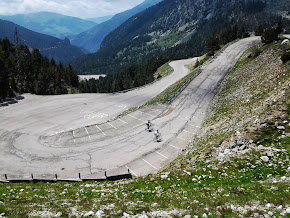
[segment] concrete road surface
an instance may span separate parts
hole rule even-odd
[[[133,176],[141,176],[158,171],[179,155],[198,132],[206,116],[207,110],[214,95],[214,90],[227,73],[233,66],[244,50],[261,40],[257,37],[251,37],[239,41],[231,45],[221,54],[203,69],[201,74],[195,78],[173,103],[169,105],[160,105],[148,106],[128,114],[120,118],[116,118],[118,114],[132,107],[140,106],[164,90],[170,85],[190,72],[185,66],[196,61],[195,59],[175,61],[170,64],[175,70],[172,74],[151,85],[127,93],[111,94],[84,94],[53,96],[44,96],[24,95],[25,99],[16,104],[0,109],[0,180],[3,175],[27,177],[32,173],[42,178],[49,178],[56,173],[62,178],[77,179],[80,172],[83,178],[102,177],[104,171],[112,175],[123,173],[130,169]],[[145,130],[145,123],[148,119],[154,123],[154,130],[158,129],[162,134],[162,142],[155,142],[153,133]]]

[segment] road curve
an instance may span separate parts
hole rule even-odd
[[[189,72],[184,66],[190,63],[194,63],[195,59],[171,62],[171,66],[175,69],[174,73],[151,85],[129,92],[121,94],[95,94],[52,96],[41,96],[25,95],[25,100],[19,103],[0,110],[0,156],[0,178],[4,174],[27,176],[31,173],[41,176],[57,173],[65,178],[76,178],[79,172],[85,177],[96,177],[106,170],[116,174],[124,172],[128,167],[134,176],[140,176],[156,172],[174,159],[197,133],[205,118],[207,110],[214,95],[213,91],[235,63],[244,50],[259,41],[259,37],[251,37],[237,42],[230,46],[213,61],[204,68],[199,76],[195,78],[176,100],[170,105],[158,105],[146,107],[133,112],[119,119],[111,120],[127,108],[142,105]],[[155,129],[159,129],[162,134],[163,141],[159,143],[153,141],[153,134],[145,131],[145,122],[149,119],[153,121]]]

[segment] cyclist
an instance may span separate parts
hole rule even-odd
[[[160,134],[159,130],[156,130],[154,134],[155,136],[155,140],[158,141],[160,136]]]
[[[152,124],[149,119],[147,123],[146,123],[148,131],[149,129],[150,131],[150,127],[152,126]]]

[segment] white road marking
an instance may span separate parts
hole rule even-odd
[[[167,159],[169,158],[164,155],[156,151],[156,153],[165,158],[166,159]]]
[[[150,110],[155,111],[161,113],[162,111],[154,109],[150,109]]]
[[[61,141],[62,135],[60,134],[58,141]]]
[[[110,115],[103,113],[97,112],[85,111],[81,111],[81,113],[86,114],[82,117],[89,119],[100,118],[108,117]]]
[[[110,123],[106,123],[115,129],[118,129]]]
[[[187,140],[181,137],[177,136],[177,138],[181,139],[181,140],[185,141]]]
[[[157,168],[144,159],[142,159],[142,160],[155,169],[158,170]]]
[[[178,150],[182,150],[182,149],[170,144],[168,145]]]
[[[126,109],[127,107],[127,105],[125,104],[121,104],[119,105],[115,105],[116,107]]]
[[[74,130],[71,129],[74,141],[74,145],[76,143],[75,138],[75,134]]]
[[[55,131],[55,135],[57,135],[65,132],[64,131],[63,129],[62,131],[56,132]]]
[[[147,121],[144,121],[132,115],[128,114],[128,116],[129,116],[140,121],[145,122]]]
[[[96,125],[96,129],[97,127],[105,137],[107,135],[102,131],[100,127]]]
[[[128,123],[120,119],[117,119],[120,121],[126,124],[128,124]]]
[[[141,111],[136,111],[147,115],[148,115],[152,117],[156,117],[155,116]]]
[[[197,133],[195,133],[185,130],[182,131],[195,135]]]
[[[128,166],[126,166],[127,170],[128,168],[129,170],[133,175],[137,177],[137,174],[132,171]]]
[[[190,126],[198,128],[202,128],[200,126],[189,124]]]
[[[86,127],[85,126],[85,130],[88,136],[90,141],[91,141],[91,138],[88,131]]]

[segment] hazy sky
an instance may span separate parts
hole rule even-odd
[[[99,17],[108,15],[112,15],[126,10],[131,8],[139,4],[145,0],[0,0],[0,15],[10,15],[28,13],[40,12],[45,11],[58,13],[66,15],[84,18]]]

